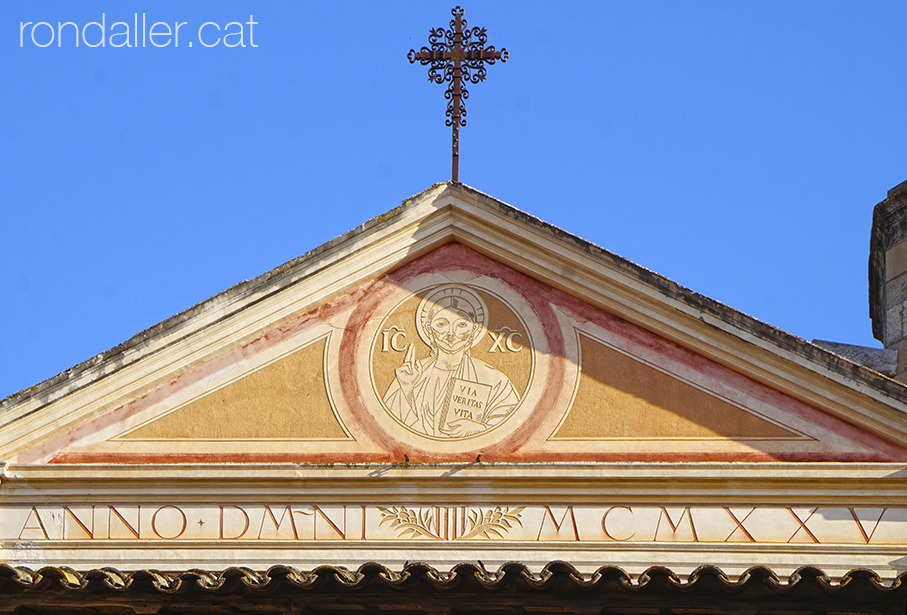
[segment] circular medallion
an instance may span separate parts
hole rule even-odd
[[[516,415],[527,393],[534,371],[533,339],[525,321],[509,302],[487,287],[463,283],[445,283],[421,287],[392,306],[375,331],[370,354],[370,378],[374,392],[385,414],[409,434],[432,441],[472,440],[495,432]]]

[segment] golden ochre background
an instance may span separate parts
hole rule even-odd
[[[417,293],[397,305],[388,315],[381,324],[371,349],[371,368],[373,386],[378,399],[382,399],[395,378],[395,369],[401,365],[408,345],[414,344],[417,361],[429,357],[429,346],[420,339],[416,326],[416,312],[422,299],[437,287],[430,287]],[[486,325],[489,332],[506,327],[518,333],[513,342],[523,348],[517,352],[488,352],[495,345],[492,338],[488,333],[470,350],[470,356],[492,366],[508,377],[521,398],[525,396],[531,378],[533,361],[533,349],[529,332],[515,311],[505,302],[491,293],[479,288],[466,286],[485,302],[488,312]],[[405,332],[407,338],[399,344],[404,350],[382,352],[382,331],[395,327]]]

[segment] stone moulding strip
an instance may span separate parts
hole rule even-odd
[[[603,492],[636,502],[788,503],[795,500],[824,504],[859,501],[863,505],[874,503],[893,506],[907,504],[907,471],[901,463],[729,463],[719,462],[683,463],[565,463],[381,464],[206,464],[84,465],[20,466],[0,462],[0,488],[4,504],[33,503],[38,492],[42,501],[58,503],[145,500],[167,493],[172,501],[193,502],[256,501],[277,492],[288,498],[304,495],[327,502],[386,503],[389,495],[403,488],[419,490],[408,497],[410,502],[496,502],[505,499],[531,503],[552,500],[567,503],[600,499]],[[488,495],[488,480],[497,482],[496,493]],[[728,480],[736,485],[728,490]]]

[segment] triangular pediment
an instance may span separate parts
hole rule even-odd
[[[223,293],[98,359],[5,404],[12,412],[0,431],[5,458],[20,464],[262,461],[327,462],[461,462],[466,461],[519,462],[648,460],[653,461],[898,461],[907,459],[907,429],[900,385],[696,295],[638,267],[463,186],[438,185],[386,215],[258,279]]]
[[[580,376],[571,407],[554,435],[555,439],[670,439],[795,440],[809,437],[790,426],[772,420],[664,369],[617,349],[590,335],[578,332]]]
[[[171,411],[155,416],[113,437],[120,441],[174,442],[213,441],[217,442],[240,441],[349,440],[350,437],[335,414],[326,387],[324,359],[328,337],[324,336],[257,368],[237,374],[222,385],[205,391]]]

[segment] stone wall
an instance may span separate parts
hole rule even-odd
[[[907,367],[905,363],[907,344],[907,181],[889,191],[887,198],[874,208],[870,247],[869,268],[869,302],[874,336],[882,342],[886,348],[898,351],[896,378],[907,383]]]

